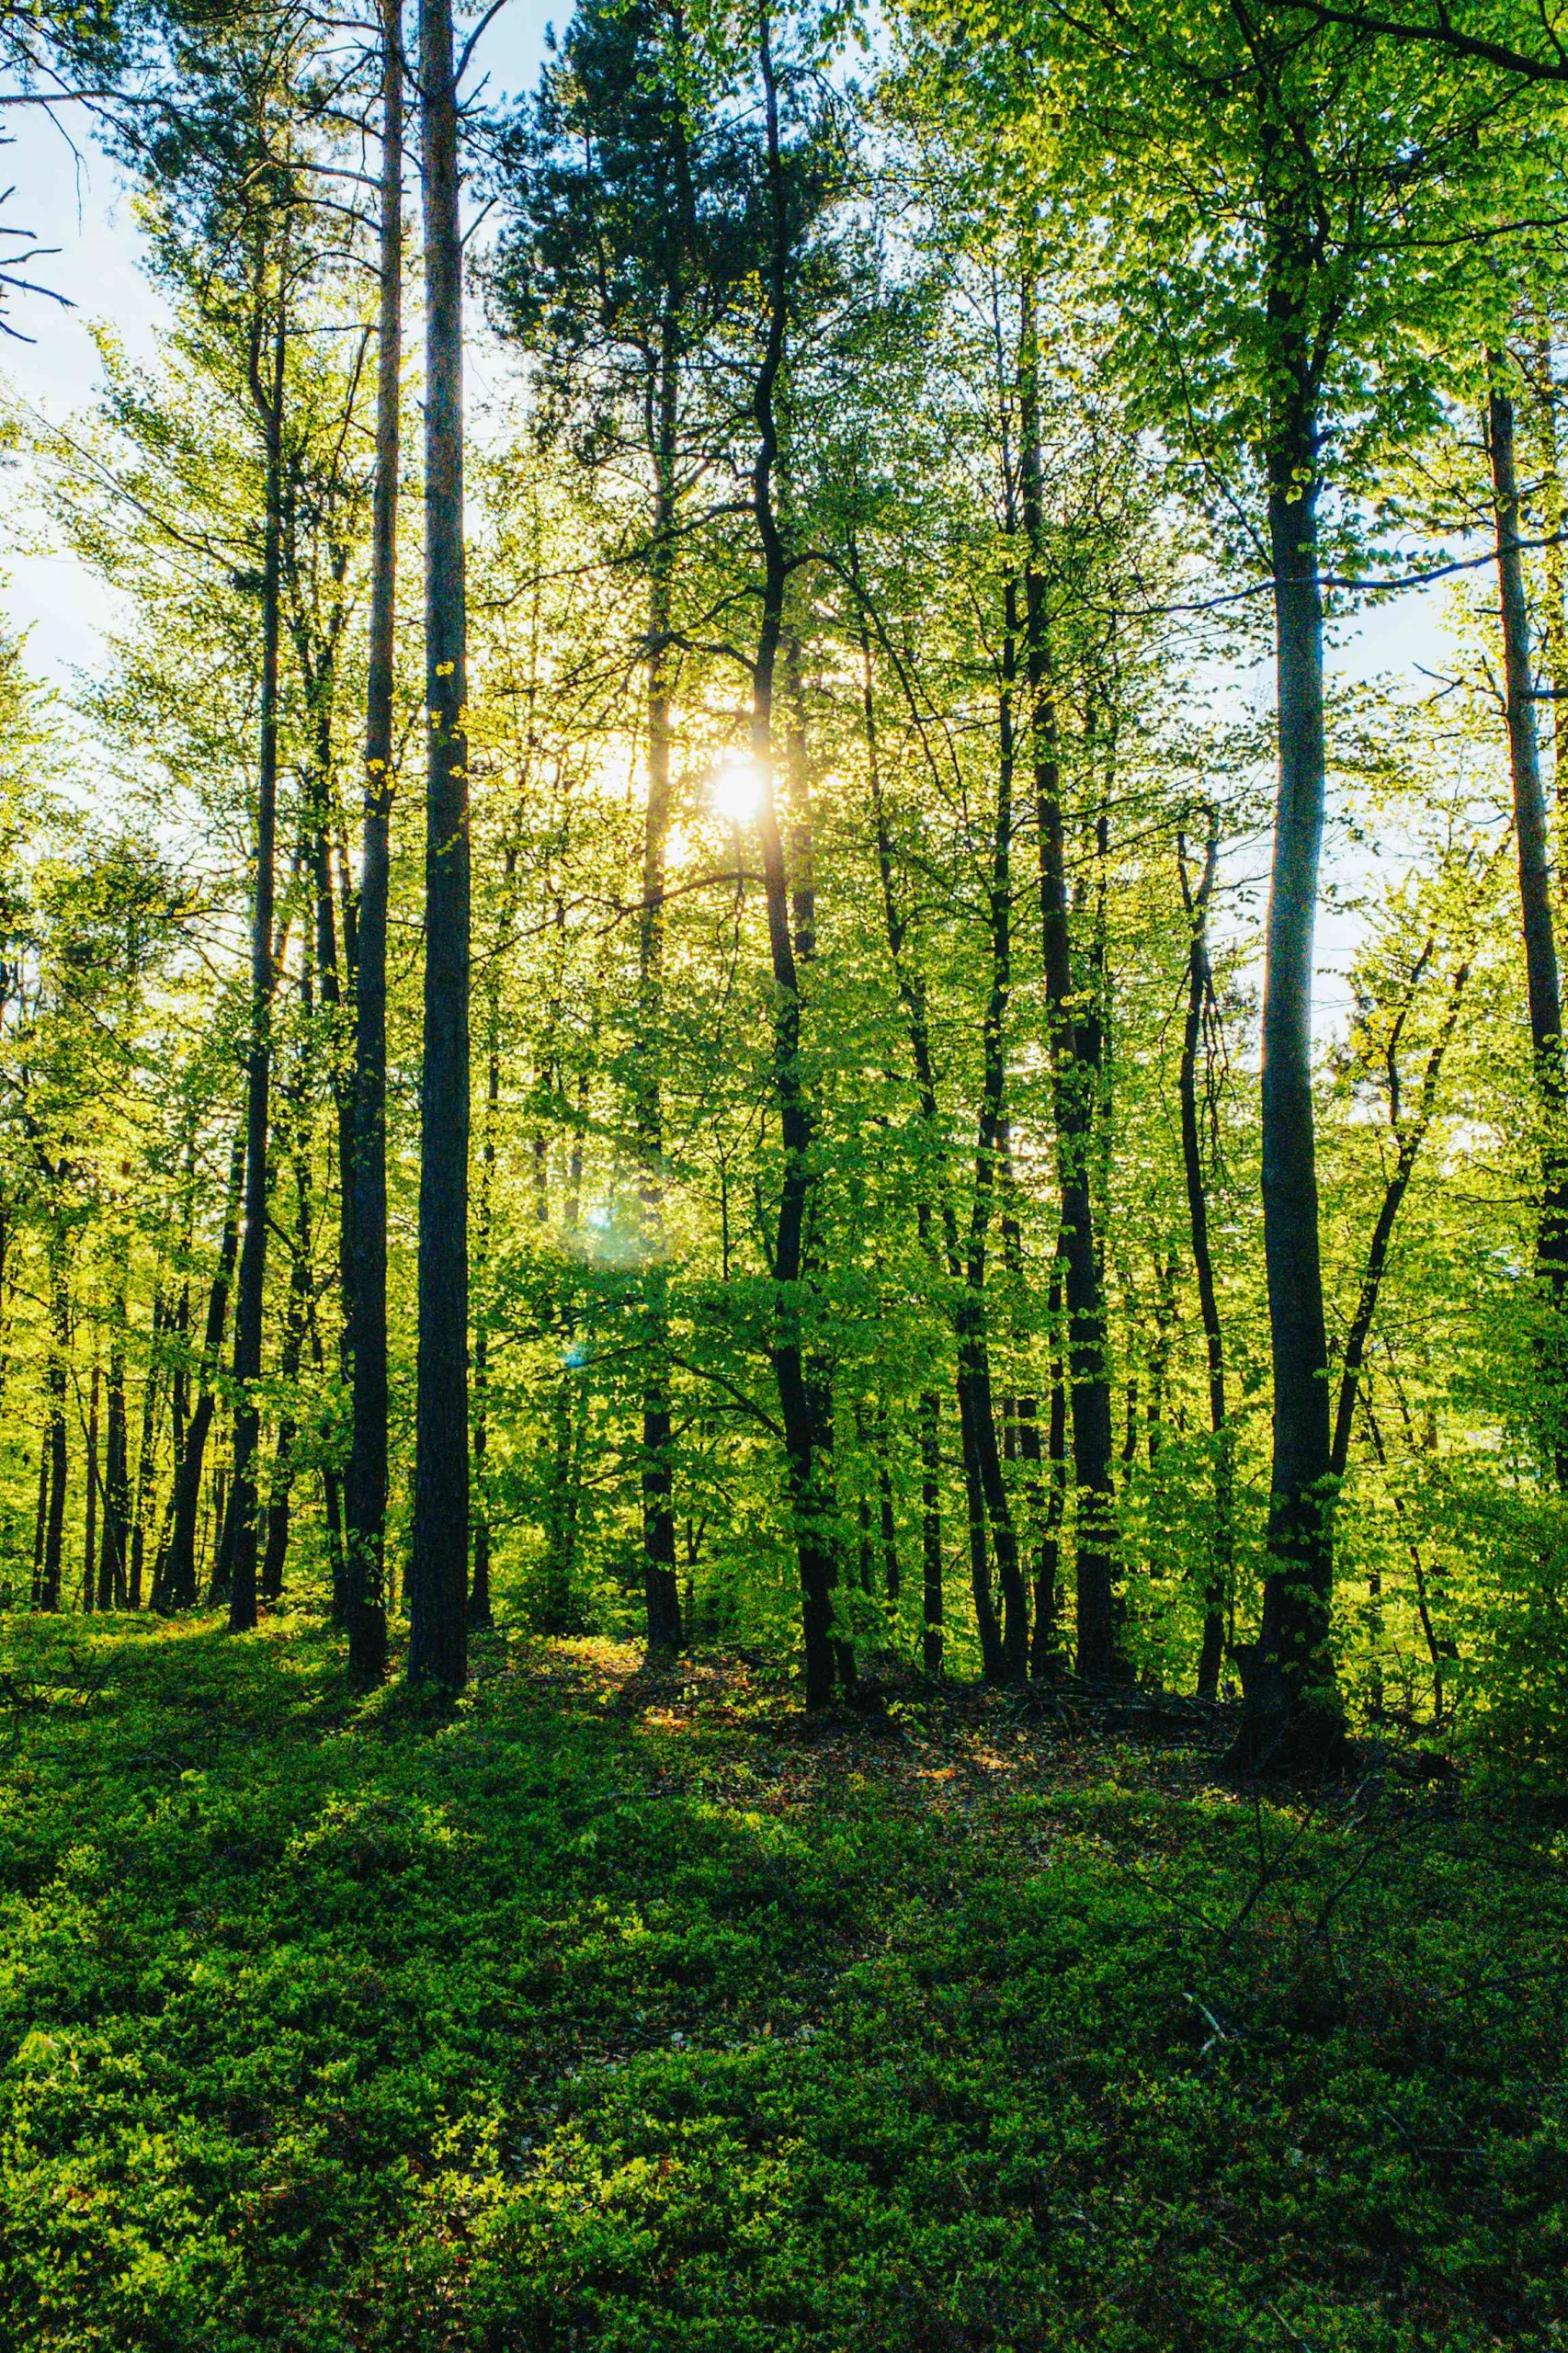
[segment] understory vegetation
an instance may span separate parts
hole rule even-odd
[[[631,1644],[489,1635],[459,1709],[351,1694],[329,1633],[296,1617],[238,1646],[215,1624],[6,1627],[0,2334],[21,2353],[118,2346],[205,2353],[381,2348],[399,2353],[744,2353],[1030,2348],[1442,2353],[1559,2346],[1568,2326],[1562,1816],[1484,1790],[1407,1779],[1374,1753],[1357,1779],[1299,1801],[1240,1792],[1216,1771],[1224,1724],[1075,1722],[1072,1710],[911,1684],[881,1721],[811,1727],[767,1664],[716,1653],[650,1673]]]

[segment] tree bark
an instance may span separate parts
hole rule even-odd
[[[1505,384],[1503,355],[1489,354],[1491,379],[1485,428],[1493,479],[1509,748],[1530,1029],[1542,1131],[1542,1197],[1538,1230],[1538,1262],[1554,1309],[1551,1335],[1543,1334],[1539,1359],[1542,1433],[1561,1486],[1568,1487],[1568,1417],[1564,1409],[1565,1349],[1561,1325],[1568,1306],[1568,1154],[1564,1142],[1565,1088],[1560,974],[1552,911],[1547,820],[1540,765],[1528,611],[1519,537],[1520,503],[1516,472],[1514,404]]]
[[[1246,1712],[1233,1760],[1247,1769],[1322,1764],[1338,1752],[1343,1722],[1329,1637],[1333,1567],[1328,1368],[1321,1268],[1312,1074],[1312,1034],[1315,915],[1324,808],[1325,753],[1323,709],[1323,617],[1316,506],[1321,479],[1315,381],[1298,303],[1309,262],[1282,231],[1271,256],[1267,304],[1278,361],[1269,431],[1268,519],[1276,631],[1278,787],[1262,1017],[1262,1186],[1274,1398],[1267,1573],[1258,1641],[1236,1654],[1243,1674]]]
[[[165,1295],[160,1288],[153,1293],[147,1367],[142,1391],[142,1411],[134,1490],[131,1504],[128,1575],[128,1606],[133,1612],[142,1607],[146,1520],[153,1496],[163,1366],[163,1346],[169,1319]],[[176,1438],[175,1452],[177,1463],[178,1445]]]
[[[973,1438],[1002,1598],[1000,1639],[987,1665],[989,1679],[1021,1684],[1028,1671],[1028,1599],[1019,1565],[1017,1541],[998,1442],[983,1299],[991,1213],[1006,1148],[1006,1029],[1012,992],[1011,904],[1011,852],[1015,748],[1012,699],[1015,635],[1015,590],[1008,581],[1000,704],[996,803],[986,905],[990,976],[982,1029],[982,1091],[976,1128],[973,1194],[964,1261],[958,1339],[960,1378],[969,1389]]]
[[[1551,326],[1543,325],[1536,355],[1540,375],[1542,440],[1542,517],[1546,542],[1543,558],[1547,589],[1545,628],[1548,664],[1552,694],[1556,839],[1556,884],[1559,913],[1568,888],[1568,555],[1562,543],[1568,508],[1564,496],[1559,426],[1561,392],[1554,374]]]
[[[420,93],[426,319],[426,586],[427,797],[415,1500],[409,1582],[408,1681],[458,1690],[466,1683],[469,1521],[468,1193],[470,1043],[470,857],[467,761],[461,276],[457,97],[449,0],[420,0]]]
[[[402,0],[382,0],[382,99],[380,244],[380,304],[362,846],[356,948],[351,1336],[353,1419],[347,1486],[347,1614],[351,1677],[363,1688],[381,1680],[387,1665],[384,1541],[388,1441],[388,1364],[386,1233],[386,981],[390,829],[393,779],[396,533],[400,449],[403,137]]]
[[[45,1383],[49,1399],[48,1435],[50,1473],[40,1599],[41,1609],[54,1613],[61,1608],[63,1552],[63,1536],[68,1466],[66,1420],[67,1366],[70,1339],[70,1304],[64,1246],[61,1237],[51,1235],[51,1324]]]
[[[164,1579],[154,1579],[153,1607],[165,1609],[194,1608],[197,1600],[196,1540],[205,1451],[216,1402],[212,1384],[221,1357],[230,1292],[239,1245],[240,1203],[249,1121],[238,1131],[232,1150],[219,1258],[210,1293],[205,1324],[198,1399],[176,1455],[170,1540]]]
[[[757,442],[753,472],[752,507],[763,555],[762,609],[753,676],[751,748],[763,786],[758,818],[773,980],[773,1086],[779,1114],[784,1165],[774,1243],[775,1328],[771,1353],[779,1402],[801,1581],[808,1710],[830,1705],[836,1688],[854,1688],[852,1647],[835,1631],[833,1597],[838,1573],[830,1467],[831,1430],[823,1382],[807,1359],[803,1325],[808,1262],[805,1225],[813,1183],[814,1120],[801,1066],[801,1000],[796,941],[774,779],[774,688],[782,636],[789,567],[774,501],[778,438],[775,402],[786,344],[791,243],[768,10],[760,10],[759,65],[763,86],[770,234],[766,273],[768,331],[752,399]]]
[[[89,1406],[85,1420],[85,1468],[84,1510],[84,1545],[82,1594],[84,1612],[92,1612],[96,1605],[96,1582],[97,1568],[97,1508],[101,1479],[99,1457],[99,1413],[101,1370],[97,1360],[95,1334],[95,1359],[91,1368],[89,1382]]]
[[[1089,1161],[1102,1046],[1097,1007],[1089,994],[1074,989],[1066,879],[1064,832],[1045,591],[1035,312],[1033,286],[1025,286],[1020,347],[1020,464],[1026,548],[1026,649],[1038,830],[1044,970],[1063,1246],[1075,1496],[1076,1665],[1079,1675],[1096,1680],[1125,1680],[1129,1674],[1119,1631],[1111,1404],[1101,1267],[1096,1238]]]
[[[879,1532],[883,1571],[883,1589],[887,1602],[895,1613],[901,1597],[902,1578],[893,1491],[889,1457],[889,1438],[886,1396],[880,1401],[875,1427],[875,1444],[879,1508]]]
[[[482,1137],[480,1186],[473,1267],[477,1278],[472,1389],[472,1456],[473,1461],[472,1565],[467,1613],[471,1630],[489,1629],[494,1623],[491,1582],[491,1529],[487,1492],[489,1331],[487,1288],[492,1243],[500,1083],[502,952],[511,930],[517,854],[515,844],[508,844],[506,860],[504,908],[498,936],[488,961],[486,985],[485,1088]]]
[[[1224,1648],[1225,1607],[1233,1574],[1233,1468],[1223,1344],[1209,1231],[1209,1213],[1199,1111],[1198,1064],[1205,1015],[1212,996],[1212,973],[1208,938],[1208,917],[1218,862],[1218,809],[1210,807],[1202,872],[1195,887],[1188,876],[1185,836],[1177,837],[1178,871],[1189,928],[1187,1004],[1178,1079],[1180,1127],[1189,1231],[1206,1350],[1210,1429],[1213,1444],[1213,1533],[1197,1684],[1199,1698],[1216,1698]]]
[[[282,1393],[264,1524],[258,1600],[275,1604],[281,1597],[291,1524],[291,1505],[298,1429],[294,1395],[300,1375],[306,1326],[313,1291],[312,1246],[309,1160],[310,1119],[303,1048],[283,1093],[287,1115],[278,1125],[288,1141],[295,1181],[294,1234],[278,1373]],[[313,1014],[308,950],[301,977],[301,1009],[306,1035]]]
[[[919,1424],[920,1437],[922,1525],[922,1664],[927,1676],[937,1677],[942,1673],[944,1643],[944,1565],[941,1528],[940,1394],[933,1389],[921,1394]]]
[[[126,1392],[126,1303],[123,1284],[116,1294],[112,1313],[109,1358],[108,1370],[103,1527],[98,1574],[98,1605],[101,1609],[120,1609],[127,1606],[130,1506],[129,1447]]]
[[[47,1419],[40,1434],[40,1466],[37,1494],[30,1594],[30,1605],[36,1610],[42,1607],[42,1570],[50,1486],[51,1449],[50,1424]]]
[[[272,1004],[276,972],[274,933],[283,489],[283,410],[287,324],[286,253],[279,255],[269,384],[262,381],[262,289],[259,273],[251,360],[251,392],[265,428],[266,502],[262,601],[263,630],[255,873],[252,902],[250,1031],[247,1051],[245,1199],[236,1299],[233,1370],[239,1398],[234,1421],[232,1500],[233,1539],[229,1621],[231,1631],[249,1631],[256,1622],[257,1502],[255,1478],[260,1412],[254,1389],[261,1375],[267,1237],[269,1100]]]
[[[679,291],[674,284],[665,289],[655,383],[653,450],[655,487],[649,575],[649,654],[647,666],[647,804],[644,817],[642,896],[639,939],[640,1051],[634,1059],[634,1112],[641,1165],[640,1196],[644,1292],[642,1488],[645,1621],[649,1652],[678,1652],[684,1640],[676,1568],[666,1271],[664,1263],[663,1108],[660,1078],[664,1010],[665,890],[671,808],[671,693],[668,642],[672,614],[678,375],[676,330]]]
[[[1060,1585],[1061,1534],[1065,1509],[1068,1403],[1061,1336],[1063,1295],[1062,1274],[1066,1257],[1064,1241],[1060,1233],[1048,1297],[1050,1344],[1050,1396],[1046,1446],[1043,1507],[1036,1563],[1034,1621],[1031,1636],[1030,1676],[1033,1680],[1053,1679],[1062,1672]],[[1034,1448],[1039,1449],[1038,1425],[1031,1425]]]

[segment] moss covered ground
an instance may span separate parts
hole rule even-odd
[[[333,1643],[303,1620],[234,1642],[211,1624],[8,1620],[0,1633],[0,2343],[11,2347],[381,2353],[937,2353],[937,2348],[1451,2353],[1568,2345],[1568,1840],[1551,1809],[1468,1788],[1415,1789],[1376,1770],[1312,1800],[1261,1800],[1224,1783],[1212,1755],[1092,1738],[975,1694],[904,1699],[886,1722],[805,1728],[782,1685],[733,1658],[650,1679],[620,1646],[486,1640],[470,1697],[446,1715],[349,1696]]]

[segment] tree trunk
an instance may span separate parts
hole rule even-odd
[[[196,1539],[205,1452],[215,1405],[213,1383],[221,1355],[230,1291],[238,1250],[240,1205],[248,1122],[238,1131],[232,1151],[219,1258],[209,1297],[203,1341],[199,1393],[181,1447],[177,1445],[170,1539],[163,1592],[154,1582],[153,1607],[167,1609],[194,1608],[197,1600]]]
[[[986,908],[990,983],[982,1026],[982,1091],[976,1127],[973,1194],[963,1269],[964,1287],[958,1333],[960,1374],[969,1392],[974,1449],[1002,1597],[1000,1638],[986,1664],[988,1679],[1022,1683],[1028,1665],[1028,1599],[1019,1565],[1017,1541],[998,1442],[983,1298],[990,1219],[1006,1148],[1006,1028],[1012,990],[1011,932],[1014,740],[1012,700],[1015,634],[1015,589],[1007,582],[995,818]]]
[[[335,1124],[339,1174],[337,1232],[341,1320],[339,1357],[343,1375],[351,1382],[354,1260],[352,1232],[354,1188],[355,1120],[352,1074],[344,1070],[343,1006],[345,978],[352,988],[354,975],[346,943],[342,967],[339,961],[330,829],[335,795],[333,743],[334,665],[325,664],[315,683],[317,742],[311,816],[310,860],[314,899],[315,964],[323,1022],[327,1039],[326,1059]]]
[[[892,1484],[889,1458],[889,1439],[887,1409],[885,1396],[879,1406],[875,1435],[879,1506],[879,1531],[883,1570],[883,1590],[889,1605],[895,1611],[901,1594],[902,1580]]]
[[[291,1523],[291,1502],[298,1422],[291,1393],[300,1379],[305,1332],[312,1294],[311,1195],[303,1076],[292,1093],[293,1153],[296,1196],[295,1237],[278,1369],[283,1395],[275,1445],[265,1524],[265,1540],[259,1581],[259,1599],[273,1604],[281,1598]]]
[[[1546,544],[1543,554],[1547,590],[1545,629],[1548,663],[1552,692],[1556,840],[1556,881],[1559,911],[1568,888],[1568,556],[1562,544],[1568,507],[1564,497],[1560,432],[1560,390],[1554,375],[1551,326],[1543,326],[1537,352],[1542,406],[1542,517]]]
[[[922,1476],[922,1664],[926,1675],[936,1677],[942,1673],[944,1643],[944,1564],[942,1546],[939,1424],[940,1394],[933,1389],[921,1393],[919,1420]]]
[[[98,1575],[98,1605],[101,1609],[122,1609],[127,1606],[130,1506],[129,1443],[125,1376],[126,1304],[123,1288],[117,1292],[113,1309],[108,1381],[104,1513]]]
[[[485,1087],[475,1255],[476,1290],[472,1402],[473,1506],[472,1510],[472,1573],[468,1605],[469,1627],[478,1630],[492,1627],[491,1537],[486,1475],[488,1436],[489,1302],[486,1296],[492,1241],[500,1081],[501,1006],[501,953],[511,929],[517,846],[508,844],[506,861],[504,908],[500,934],[488,961],[486,983]]]
[[[42,1607],[42,1570],[50,1486],[51,1449],[51,1427],[47,1420],[40,1434],[40,1461],[30,1591],[30,1605],[36,1610]]]
[[[1564,1143],[1565,1091],[1560,977],[1552,913],[1547,822],[1540,767],[1528,613],[1519,539],[1520,506],[1516,472],[1514,405],[1503,383],[1504,357],[1493,353],[1486,426],[1494,488],[1508,733],[1529,1019],[1543,1137],[1542,1201],[1538,1231],[1538,1261],[1553,1305],[1552,1332],[1540,1350],[1541,1427],[1559,1484],[1568,1488],[1568,1418],[1564,1411],[1565,1352],[1561,1325],[1568,1305],[1568,1158]]]
[[[823,1382],[807,1362],[803,1327],[808,1260],[805,1228],[813,1179],[810,1160],[816,1129],[801,1064],[801,1006],[796,940],[774,782],[774,685],[782,637],[788,564],[775,506],[774,476],[778,447],[775,397],[785,348],[791,245],[768,13],[765,5],[760,18],[759,63],[764,89],[770,242],[766,275],[768,317],[767,342],[754,390],[753,414],[757,432],[752,506],[763,555],[762,614],[753,676],[751,747],[763,786],[758,817],[773,980],[773,1076],[785,1161],[774,1242],[775,1328],[771,1352],[779,1401],[801,1580],[808,1710],[827,1706],[837,1686],[854,1687],[854,1660],[849,1643],[835,1634],[833,1595],[838,1574],[830,1469],[831,1429]]]
[[[99,1445],[99,1408],[101,1372],[95,1356],[90,1374],[89,1392],[90,1404],[85,1421],[85,1469],[84,1511],[84,1547],[82,1597],[84,1611],[90,1613],[95,1609],[97,1564],[97,1509],[100,1483]]]
[[[1031,1680],[1055,1679],[1062,1671],[1060,1584],[1061,1533],[1065,1509],[1068,1405],[1061,1337],[1063,1294],[1062,1273],[1066,1260],[1065,1237],[1059,1233],[1048,1297],[1050,1344],[1050,1399],[1045,1460],[1044,1504],[1037,1556],[1034,1619],[1030,1655]]]
[[[1216,1698],[1224,1648],[1225,1608],[1233,1573],[1233,1472],[1223,1346],[1210,1246],[1198,1098],[1198,1058],[1213,983],[1208,941],[1208,917],[1218,859],[1218,809],[1210,808],[1203,871],[1196,886],[1189,881],[1184,836],[1178,835],[1178,868],[1189,929],[1187,995],[1178,1081],[1181,1141],[1190,1235],[1206,1351],[1211,1437],[1213,1440],[1213,1529],[1197,1684],[1199,1698]]]
[[[468,1233],[470,912],[461,341],[461,267],[457,98],[449,0],[420,0],[420,91],[426,318],[426,410],[427,798],[415,1501],[409,1584],[408,1680],[459,1690],[466,1683],[469,1518],[468,1330]]]
[[[660,1079],[664,1006],[664,898],[671,806],[671,703],[668,643],[676,500],[676,290],[666,290],[656,384],[655,494],[649,584],[649,654],[647,668],[647,803],[644,824],[642,892],[639,943],[639,1051],[634,1059],[634,1113],[641,1165],[640,1194],[644,1290],[642,1486],[645,1616],[649,1653],[679,1651],[684,1638],[676,1573],[666,1273],[664,1262],[663,1109]]]
[[[142,1410],[134,1492],[131,1502],[127,1604],[133,1612],[141,1608],[142,1596],[146,1521],[153,1490],[162,1362],[162,1346],[169,1320],[165,1296],[160,1289],[153,1295],[147,1368],[142,1385]],[[176,1435],[175,1456],[177,1463],[178,1441]]]
[[[403,130],[402,0],[382,0],[382,137],[380,206],[380,310],[362,846],[356,947],[351,1335],[353,1422],[347,1486],[347,1610],[350,1674],[361,1687],[380,1681],[387,1666],[384,1540],[388,1444],[388,1351],[386,1279],[386,979],[390,827],[393,777],[396,531],[400,448]]]
[[[48,1613],[60,1610],[62,1595],[64,1521],[68,1469],[66,1421],[67,1363],[70,1342],[70,1306],[64,1248],[59,1238],[51,1235],[51,1311],[46,1379],[49,1401],[48,1438],[50,1464],[49,1492],[39,1606]]]
[[[1322,1764],[1337,1753],[1344,1732],[1329,1639],[1333,1563],[1328,1370],[1320,1256],[1312,1074],[1313,946],[1326,779],[1323,703],[1323,622],[1316,520],[1320,472],[1315,392],[1297,304],[1305,260],[1282,246],[1272,263],[1268,309],[1279,357],[1270,429],[1268,512],[1277,642],[1278,799],[1267,921],[1262,1027],[1262,1185],[1274,1399],[1268,1564],[1258,1641],[1237,1654],[1245,1691],[1245,1718],[1233,1752],[1235,1764],[1251,1768]]]
[[[1121,1646],[1117,1574],[1112,1419],[1101,1267],[1096,1239],[1089,1160],[1101,1059],[1100,1023],[1092,995],[1074,988],[1063,824],[1045,593],[1034,292],[1026,285],[1020,346],[1020,460],[1026,546],[1026,645],[1038,826],[1044,971],[1063,1245],[1076,1518],[1077,1672],[1089,1679],[1123,1680],[1130,1674]]]
[[[260,1410],[254,1388],[261,1376],[267,1236],[269,1103],[272,1003],[276,972],[274,933],[283,485],[283,408],[286,347],[286,251],[279,256],[269,386],[260,374],[262,289],[258,278],[256,331],[252,342],[252,395],[263,420],[266,444],[266,506],[262,601],[263,632],[255,874],[252,903],[250,1029],[246,1079],[246,1148],[244,1215],[236,1297],[233,1370],[239,1399],[234,1418],[229,1624],[232,1631],[250,1631],[256,1623],[257,1503],[255,1479]]]

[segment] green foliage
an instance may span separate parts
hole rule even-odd
[[[447,1713],[390,1695],[351,1705],[329,1644],[299,1619],[236,1646],[206,1623],[103,1632],[6,1623],[0,2331],[18,2353],[165,2352],[556,2353],[658,2348],[1106,2348],[1134,2353],[1309,2342],[1324,2353],[1470,2353],[1560,2343],[1565,2279],[1562,1844],[1550,1827],[1369,1786],[1319,1809],[1239,1802],[1191,1760],[1055,1746],[997,1702],[902,1710],[889,1736],[785,1737],[775,1687],[733,1665],[641,1686],[613,1646],[491,1644],[470,1699]]]
[[[1568,1516],[1562,1498],[1521,1482],[1487,1475],[1487,1465],[1450,1461],[1422,1500],[1420,1520],[1434,1554],[1436,1611],[1440,1614],[1471,1745],[1508,1780],[1520,1779],[1548,1792],[1561,1792],[1568,1765]],[[1462,1563],[1465,1575],[1462,1615],[1466,1636],[1462,1657],[1449,1630],[1457,1616],[1450,1583],[1453,1567]]]

